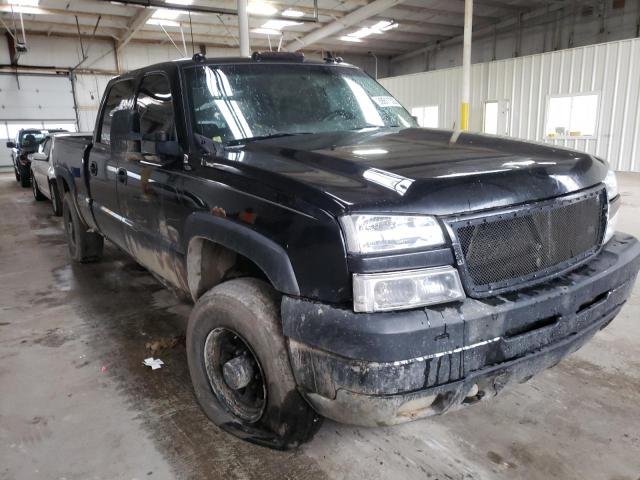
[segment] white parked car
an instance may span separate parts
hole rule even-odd
[[[58,190],[53,163],[56,137],[65,136],[84,137],[91,139],[92,134],[82,133],[59,133],[50,132],[41,144],[38,152],[28,155],[31,162],[31,180],[34,197],[38,202],[47,199],[51,200],[53,212],[55,216],[62,216],[62,198]]]

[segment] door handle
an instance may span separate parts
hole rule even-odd
[[[98,167],[96,162],[95,161],[91,161],[89,167],[89,171],[92,176],[97,176],[98,172]]]
[[[127,182],[127,170],[123,168],[119,168],[117,171],[117,180],[121,183],[126,184]]]

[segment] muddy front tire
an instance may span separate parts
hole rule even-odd
[[[208,291],[197,301],[189,320],[186,343],[190,374],[199,403],[206,414],[216,425],[238,437],[270,448],[283,449],[293,448],[311,439],[320,426],[321,420],[297,391],[280,322],[279,296],[266,282],[257,279],[241,278],[225,282]]]
[[[63,217],[66,237],[71,258],[77,262],[86,263],[96,261],[100,259],[102,255],[104,241],[102,236],[94,232],[90,232],[85,224],[79,217],[76,211],[71,194],[67,192],[64,197],[63,202]]]

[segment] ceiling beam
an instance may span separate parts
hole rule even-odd
[[[413,15],[425,15],[443,17],[454,17],[462,22],[464,14],[464,11],[457,11],[419,6],[403,5],[399,5],[396,10],[409,12]],[[497,17],[478,15],[474,14],[474,19],[492,22],[499,20]],[[400,22],[401,18],[398,18],[398,22]]]
[[[410,33],[418,33],[427,32],[428,34],[450,36],[463,32],[463,26],[444,23],[438,23],[427,21],[421,21],[418,19],[406,20],[408,19],[395,19],[400,25],[401,30]],[[372,17],[372,21],[388,20],[389,19],[378,15],[377,17]]]
[[[459,35],[441,42],[431,44],[414,51],[408,52],[391,59],[391,63],[396,63],[425,53],[436,48],[440,48],[461,43],[463,39],[463,35]],[[473,39],[481,38],[485,36],[493,34],[498,30],[512,27],[518,23],[519,14],[494,24],[485,25],[473,30]],[[537,18],[550,13],[564,8],[564,3],[557,3],[546,7],[530,11],[521,15],[521,21],[523,22]]]
[[[137,12],[129,24],[123,35],[122,35],[117,43],[116,49],[119,51],[130,42],[133,37],[146,23],[151,17],[155,13],[156,9],[152,8],[144,8]]]
[[[499,0],[474,0],[474,6],[482,6],[501,9],[507,11],[518,12],[531,10],[531,6],[512,5]],[[464,4],[464,0],[454,0],[460,3]]]
[[[323,26],[286,45],[284,49],[288,51],[295,51],[313,44],[325,38],[336,34],[349,27],[359,23],[401,3],[404,0],[376,0],[364,6],[353,11],[341,18]]]

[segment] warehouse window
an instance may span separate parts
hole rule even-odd
[[[548,138],[587,137],[596,135],[596,130],[598,111],[598,94],[581,94],[570,96],[554,96],[550,97],[546,123],[545,133]]]
[[[412,116],[416,118],[419,126],[427,128],[439,128],[439,105],[432,105],[430,106],[426,106],[416,107],[412,108],[411,112]]]
[[[76,132],[76,124],[71,122],[44,122],[44,129],[49,130],[64,130],[70,132]]]

